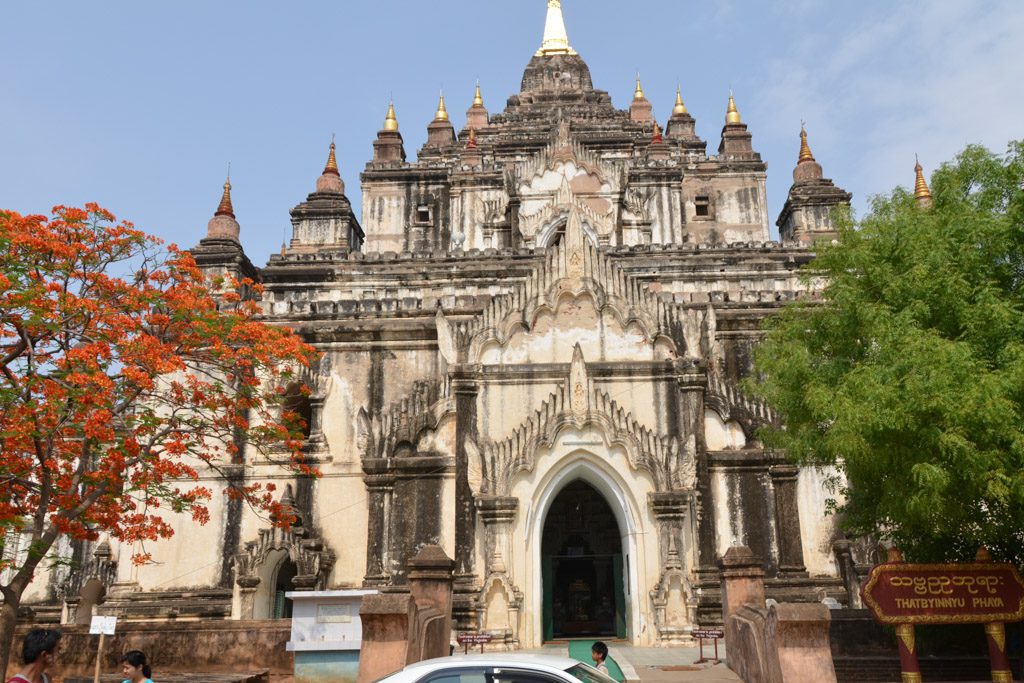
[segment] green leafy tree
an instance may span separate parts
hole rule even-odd
[[[933,174],[933,204],[923,207],[902,187],[875,199],[867,216],[856,225],[846,216],[837,244],[824,246],[803,277],[824,285],[820,301],[798,302],[767,323],[765,340],[755,352],[755,376],[748,388],[781,411],[785,428],[765,430],[766,444],[783,449],[799,463],[836,467],[836,501],[846,530],[853,534],[874,533],[892,539],[908,558],[927,561],[970,559],[981,544],[989,547],[995,556],[1024,565],[1024,188],[1024,143],[1016,142],[1002,156],[973,145]]]

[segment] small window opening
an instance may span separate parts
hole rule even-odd
[[[417,222],[422,223],[429,223],[431,219],[430,213],[430,206],[422,204],[417,206],[416,214],[417,218]]]
[[[698,217],[710,217],[710,198],[707,196],[699,196],[695,198],[695,215]]]

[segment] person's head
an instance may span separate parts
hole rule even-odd
[[[122,674],[130,681],[141,681],[151,677],[151,669],[144,653],[137,650],[133,650],[125,653],[122,657]]]
[[[607,657],[608,653],[608,647],[601,641],[597,641],[592,646],[592,658],[595,663],[603,663]]]
[[[45,668],[55,656],[61,635],[60,631],[56,629],[47,629],[37,628],[29,631],[24,638],[22,658],[25,665],[39,662]]]

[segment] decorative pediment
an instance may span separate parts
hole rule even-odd
[[[695,486],[696,468],[696,441],[692,434],[681,444],[678,438],[661,436],[641,424],[603,391],[597,388],[588,373],[581,348],[576,345],[568,377],[561,388],[542,403],[538,410],[503,441],[475,445],[470,450],[471,479],[479,482],[481,494],[508,496],[517,474],[534,470],[536,454],[540,448],[553,446],[563,428],[580,430],[594,425],[603,431],[609,444],[623,447],[633,468],[646,471],[652,476],[659,491],[691,489]]]
[[[736,384],[716,371],[708,372],[708,382],[705,397],[705,405],[716,412],[724,421],[733,420],[741,426],[747,439],[755,439],[757,430],[762,426],[769,425],[777,426],[781,424],[777,414],[766,404],[745,395]]]
[[[381,413],[371,416],[362,407],[357,415],[356,446],[363,459],[384,459],[393,457],[398,446],[404,443],[414,448],[422,435],[427,432],[436,430],[443,417],[454,412],[454,403],[451,399],[450,383],[446,380],[442,382],[434,381],[417,381],[410,395],[393,404]]]
[[[569,131],[569,124],[563,121],[547,147],[539,152],[530,160],[518,166],[510,184],[521,203],[518,227],[525,244],[535,246],[546,246],[559,226],[563,224],[571,211],[575,210],[598,241],[605,242],[611,238],[615,224],[615,198],[619,195],[622,173],[619,167],[602,161],[573,139]]]
[[[478,363],[484,346],[493,341],[505,346],[513,333],[522,330],[531,331],[541,311],[556,312],[559,299],[565,296],[590,295],[598,311],[611,311],[624,328],[635,322],[652,345],[659,339],[667,341],[676,357],[688,353],[687,338],[696,336],[688,331],[693,322],[683,309],[650,293],[642,283],[626,273],[585,237],[579,214],[574,210],[569,216],[565,237],[559,244],[548,250],[544,260],[525,281],[517,285],[511,293],[497,297],[476,318],[467,322],[439,325],[439,340],[444,329],[446,349],[441,349],[447,359],[454,346],[458,351],[458,362]]]

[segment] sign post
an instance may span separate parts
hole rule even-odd
[[[464,647],[464,654],[468,654],[468,650],[471,645],[479,645],[481,655],[484,651],[484,645],[490,643],[494,637],[490,634],[484,633],[461,633],[457,635],[457,642]]]
[[[1024,580],[1014,565],[987,562],[988,554],[980,551],[976,563],[954,564],[911,564],[895,561],[874,566],[861,590],[863,602],[878,622],[895,626],[900,654],[903,683],[918,683],[922,680],[916,650],[914,628],[915,624],[977,624],[985,626],[994,682],[1013,681],[1005,648],[1005,623],[1024,620]]]
[[[698,628],[691,631],[691,637],[699,639],[699,646],[700,656],[696,663],[703,663],[711,661],[717,664],[720,663],[718,652],[718,640],[724,637],[724,630],[720,629],[704,628]],[[703,649],[704,645],[704,639],[712,639],[714,646],[714,659],[705,658]]]
[[[94,672],[93,683],[99,683],[101,667],[106,635],[114,635],[116,626],[116,616],[104,616],[94,615],[91,620],[89,633],[92,635],[96,634],[100,635]]]

